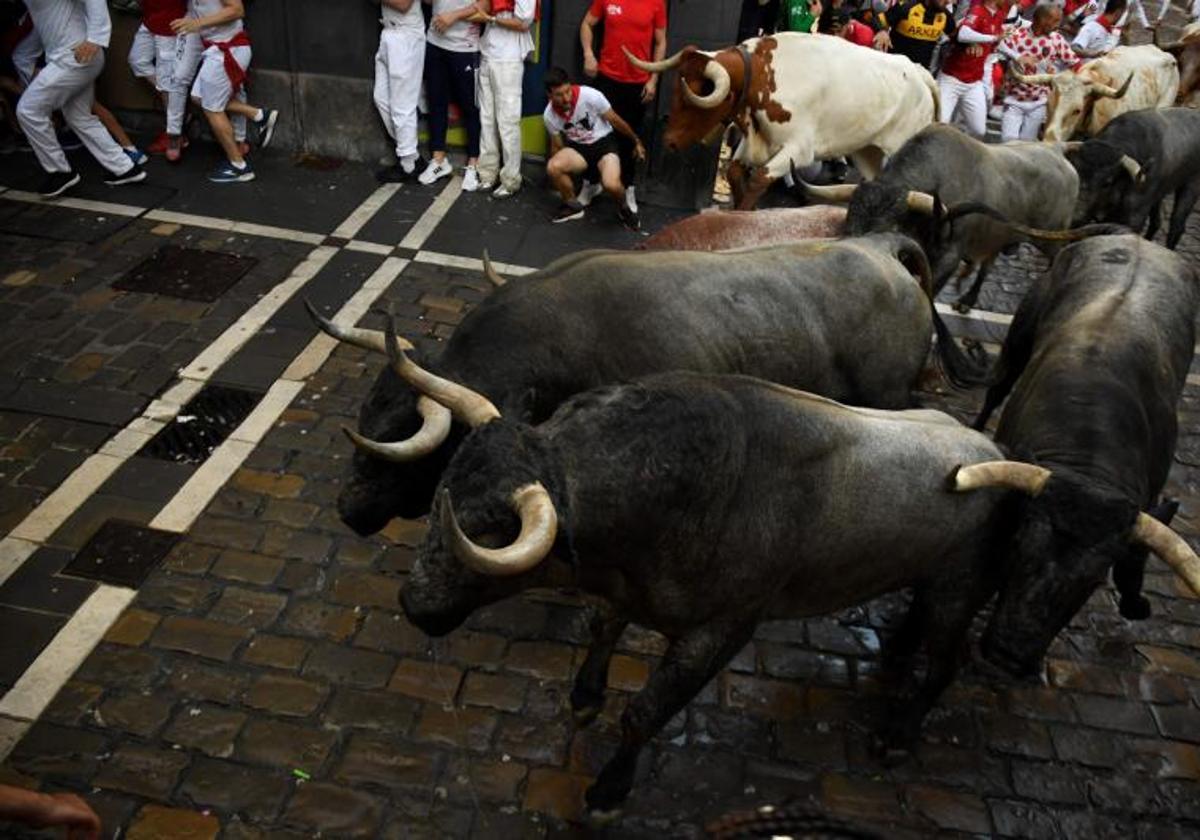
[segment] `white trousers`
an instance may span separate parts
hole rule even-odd
[[[415,159],[418,153],[417,108],[424,66],[425,40],[420,34],[385,25],[382,31],[375,62],[376,66],[373,98],[388,134],[394,142],[397,157]]]
[[[19,99],[17,110],[18,120],[43,169],[48,173],[69,172],[71,167],[56,137],[51,118],[53,111],[61,110],[65,121],[99,163],[115,176],[129,171],[134,164],[91,111],[94,99],[94,82],[103,69],[104,59],[102,50],[90,63],[80,66],[70,54],[62,60],[49,61]]]
[[[956,115],[965,126],[968,132],[978,139],[983,139],[986,133],[987,103],[984,83],[982,79],[973,83],[965,83],[945,73],[940,73],[937,80],[939,87],[942,123],[952,123]]]
[[[135,35],[129,55],[130,69],[136,77],[152,80],[159,92],[166,95],[167,134],[181,135],[190,87],[197,71],[203,49],[200,36],[195,34],[179,36],[160,36],[152,33],[142,24]]]
[[[1037,140],[1039,131],[1046,118],[1046,101],[1032,102],[1006,98],[1001,125],[1001,139],[1005,142],[1017,140]]]
[[[483,58],[480,65],[478,97],[481,123],[480,154],[477,167],[481,181],[488,183],[495,181],[498,173],[500,184],[513,191],[520,189],[522,87],[524,68],[524,61],[493,61]]]

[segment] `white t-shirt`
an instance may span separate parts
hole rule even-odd
[[[245,27],[242,18],[234,21],[220,25],[207,27],[201,30],[200,35],[205,40],[215,42],[225,42],[231,40]],[[200,18],[207,17],[222,11],[224,7],[220,0],[189,0],[188,8],[189,17]]]
[[[1119,27],[1114,27],[1110,32],[1099,20],[1099,14],[1087,19],[1072,42],[1073,47],[1090,52],[1109,52],[1118,45],[1121,31]]]
[[[480,50],[484,58],[494,61],[522,61],[534,48],[533,39],[531,31],[518,32],[496,25],[486,25],[480,40]],[[497,18],[514,18],[532,23],[536,12],[536,0],[515,0],[515,8],[513,12],[501,12]]]
[[[413,0],[407,12],[402,12],[381,3],[382,21],[386,28],[398,28],[424,37],[425,31],[425,23],[421,8],[421,0]]]
[[[464,20],[460,20],[450,27],[443,33],[439,33],[431,24],[428,29],[427,42],[451,52],[464,53],[479,52],[480,35],[481,25]],[[440,14],[454,12],[474,4],[474,0],[433,0],[432,9],[434,17]]]
[[[578,99],[570,118],[565,120],[554,108],[552,103],[547,105],[543,115],[544,121],[550,134],[562,134],[572,143],[578,145],[590,145],[613,133],[613,128],[603,115],[613,108],[609,101],[600,91],[588,86],[580,86]]]

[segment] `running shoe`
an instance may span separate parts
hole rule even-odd
[[[239,169],[226,160],[209,173],[208,180],[215,183],[242,183],[254,180],[255,174],[248,161]]]
[[[552,218],[552,222],[559,223],[582,218],[585,213],[585,207],[576,200],[563,202],[555,214]]]
[[[37,191],[44,198],[53,198],[61,195],[81,182],[81,176],[74,171],[66,172],[48,173]]]
[[[476,167],[472,165],[465,166],[462,190],[466,192],[474,192],[480,189],[481,186]]]
[[[418,178],[419,183],[428,186],[433,184],[440,179],[452,175],[454,169],[447,158],[433,161],[427,166]]]
[[[261,149],[266,148],[272,141],[279,116],[278,110],[274,109],[262,109],[263,119],[253,122],[257,130],[256,139],[256,145]]]
[[[634,214],[638,214],[638,206],[636,201],[635,186],[631,185],[625,188],[625,200],[628,207]]]
[[[125,173],[107,178],[104,182],[110,186],[118,186],[141,182],[147,178],[147,174],[143,167],[139,164],[135,163],[133,167]]]
[[[602,184],[593,184],[589,181],[585,179],[581,182],[581,186],[577,200],[580,205],[586,207],[590,205],[595,197],[599,196],[603,190]]]
[[[628,229],[635,232],[640,230],[640,220],[638,214],[630,209],[627,204],[622,204],[618,206],[618,218]]]
[[[161,155],[166,153],[169,146],[170,136],[163,130],[146,148],[146,153],[153,155]]]
[[[142,166],[148,162],[148,158],[147,154],[139,150],[135,147],[123,147],[123,150],[135,166]]]
[[[186,136],[180,135],[169,135],[168,142],[165,152],[166,159],[172,163],[177,163],[181,160],[183,151],[189,144]]]
[[[502,184],[492,191],[491,196],[496,199],[506,199],[515,195],[517,191],[509,188]]]

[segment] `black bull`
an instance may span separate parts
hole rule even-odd
[[[507,417],[535,423],[545,419],[567,398],[588,388],[667,370],[747,374],[811,391],[852,404],[886,408],[905,408],[928,353],[933,321],[939,330],[939,353],[953,379],[970,379],[970,366],[949,338],[931,305],[926,262],[919,246],[901,235],[885,234],[835,242],[817,241],[730,254],[590,252],[562,259],[534,275],[514,280],[499,288],[465,318],[438,357],[417,358],[425,367],[488,396]],[[461,438],[462,428],[429,410],[422,419],[415,390],[385,366],[359,413],[359,433],[378,442],[406,440],[422,429],[421,440],[438,445],[412,445],[389,461],[387,447],[357,452],[337,505],[345,523],[363,535],[378,531],[395,515],[413,519],[428,512],[439,475]],[[382,336],[361,336],[358,343],[382,349]],[[346,336],[325,322],[326,331]]]

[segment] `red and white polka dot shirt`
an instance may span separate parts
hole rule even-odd
[[[1035,35],[1029,27],[1013,31],[1002,43],[1002,52],[1008,56],[1023,57],[1030,56],[1036,59],[1037,65],[1036,73],[1052,73],[1064,69],[1077,67],[1082,61],[1075,53],[1065,38],[1057,31],[1042,35]],[[1006,90],[1006,96],[1020,102],[1036,102],[1048,99],[1050,85],[1021,83],[1011,79]]]

